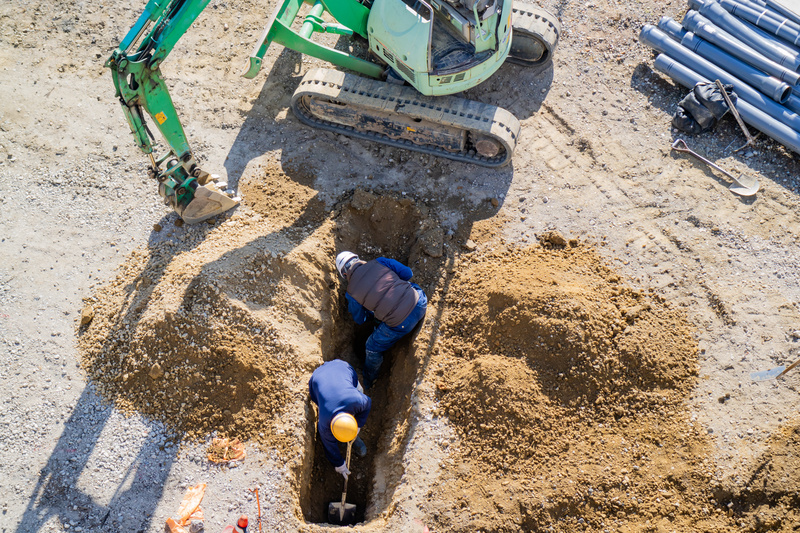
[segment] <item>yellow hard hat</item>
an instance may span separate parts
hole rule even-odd
[[[331,431],[336,439],[341,442],[349,442],[355,439],[358,433],[358,425],[353,415],[343,412],[335,415],[331,422]]]

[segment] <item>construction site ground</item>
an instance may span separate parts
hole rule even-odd
[[[325,509],[341,495],[341,478],[322,456],[306,387],[312,371],[325,360],[342,357],[360,370],[369,326],[353,326],[332,258],[346,248],[368,258],[388,255],[409,265],[431,300],[423,326],[388,353],[372,395],[373,409],[363,433],[370,454],[354,458],[347,499],[358,505],[357,531],[430,532],[595,531],[601,532],[799,531],[800,429],[797,417],[799,370],[775,381],[751,382],[750,374],[800,359],[799,165],[796,156],[762,135],[751,148],[730,116],[709,133],[685,138],[690,146],[729,170],[758,176],[762,189],[752,198],[731,194],[728,179],[669,147],[679,134],[669,123],[684,90],[652,70],[652,52],[636,40],[641,27],[667,14],[679,20],[687,8],[684,0],[545,0],[541,5],[559,16],[563,31],[553,64],[538,70],[509,65],[464,96],[505,107],[521,119],[521,137],[511,166],[491,170],[322,132],[300,124],[288,106],[303,73],[325,63],[276,46],[269,48],[262,73],[252,81],[238,76],[274,5],[245,0],[212,1],[162,67],[194,150],[207,170],[222,175],[243,199],[239,208],[201,224],[179,226],[146,176],[147,159],[135,146],[103,63],[138,17],[145,3],[8,1],[0,5],[0,471],[0,532],[161,532],[189,488],[205,482],[204,530],[217,533],[243,513],[256,517],[260,503],[263,531],[327,532]],[[206,457],[214,437],[239,438],[248,456],[242,461],[215,464]]]

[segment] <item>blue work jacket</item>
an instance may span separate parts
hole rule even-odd
[[[356,372],[352,366],[343,360],[337,359],[325,363],[314,371],[309,381],[310,398],[319,407],[318,429],[327,459],[336,467],[341,466],[345,461],[339,449],[339,442],[333,435],[331,428],[331,422],[335,415],[345,412],[354,416],[360,429],[365,423],[371,408],[371,399],[358,390],[358,380]]]

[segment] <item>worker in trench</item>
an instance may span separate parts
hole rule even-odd
[[[363,374],[365,390],[369,390],[377,377],[383,358],[383,354],[401,338],[412,331],[424,318],[427,306],[427,298],[420,286],[409,281],[413,275],[412,269],[395,260],[383,257],[368,261],[362,261],[355,253],[344,251],[337,255],[335,262],[337,271],[347,282],[346,298],[348,303],[348,309],[357,324],[363,324],[369,320],[376,319],[379,323],[366,342],[366,354]]]
[[[325,363],[314,371],[309,381],[310,400],[318,406],[318,430],[326,457],[340,474],[346,479],[350,472],[339,449],[339,443],[347,443],[353,441],[353,449],[361,458],[367,454],[367,447],[358,434],[366,421],[371,408],[371,399],[364,394],[355,369],[345,361],[337,359]]]

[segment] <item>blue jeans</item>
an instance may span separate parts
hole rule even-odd
[[[427,307],[427,296],[417,284],[410,284],[418,291],[419,299],[415,307],[404,321],[399,325],[395,327],[388,326],[384,323],[380,323],[375,329],[366,342],[366,355],[364,369],[364,386],[369,389],[376,378],[383,359],[383,353],[416,327],[419,322],[424,318]]]

